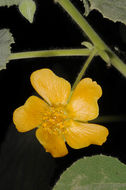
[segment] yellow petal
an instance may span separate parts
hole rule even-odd
[[[50,104],[56,105],[61,104],[65,105],[67,102],[68,98],[70,94],[71,87],[69,82],[64,79],[57,76],[50,70],[48,69],[41,69],[36,71],[31,74],[31,82],[36,91]]]
[[[17,130],[21,132],[25,132],[33,129],[34,128],[35,128],[41,124],[41,119],[43,112],[49,108],[49,107],[44,101],[39,98],[35,96],[30,96],[32,97],[29,97],[25,104],[22,106],[18,108],[14,111],[13,117],[13,121],[16,126]]]
[[[41,127],[40,128],[36,130],[36,136],[39,142],[43,145],[46,150],[46,152],[52,153],[50,154],[54,157],[62,157],[68,154],[68,151],[65,144],[64,140],[60,135],[56,135],[52,133],[50,133],[45,129]]]
[[[69,104],[67,105],[68,115],[69,113],[70,117],[76,119],[74,120],[84,121],[88,121],[93,119],[97,117],[99,113],[99,109],[98,107],[97,100],[101,97],[102,93],[102,89],[101,88],[97,83],[92,81],[92,79],[88,78],[84,78],[86,79],[81,80],[74,91],[71,98]]]
[[[90,145],[91,144],[101,145],[105,142],[109,132],[108,133],[108,129],[100,125],[95,124],[83,123],[78,122],[74,121],[71,121],[68,123],[69,127],[67,127],[67,130],[65,134],[65,138],[68,145],[75,149],[78,149],[86,147]]]

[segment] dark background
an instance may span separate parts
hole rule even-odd
[[[57,58],[26,59],[11,61],[7,65],[7,69],[0,71],[0,145],[0,189],[3,190],[43,190],[48,190],[52,188],[62,172],[76,160],[85,156],[89,156],[97,154],[101,154],[110,155],[118,158],[124,163],[126,163],[126,151],[125,147],[126,143],[125,132],[126,125],[125,121],[101,123],[109,129],[110,133],[107,141],[102,147],[93,145],[83,149],[75,150],[68,147],[69,153],[66,157],[54,159],[49,153],[46,153],[35,137],[35,130],[23,134],[17,132],[13,124],[12,119],[13,111],[24,103],[29,96],[35,92],[30,83],[29,77],[33,71],[42,68],[50,68],[58,75],[65,78],[72,84],[81,68],[85,59],[84,57],[61,57]],[[6,7],[0,8],[0,29],[5,28],[9,28],[15,40],[15,44],[12,45],[12,52],[26,51],[47,49],[64,48],[81,48],[81,42],[87,39],[84,34],[60,6],[54,4],[52,0],[48,0],[42,1],[36,0],[37,6],[35,17],[33,25],[26,21],[19,12],[17,6],[10,7],[8,10]],[[85,75],[95,80],[102,86],[103,91],[103,95],[99,102],[100,110],[100,115],[125,115],[126,101],[125,99],[126,95],[125,87],[126,83],[126,79],[113,67],[109,67],[98,57],[93,60]],[[126,26],[120,23],[114,23],[106,19],[103,19],[102,15],[96,11],[90,13],[87,19],[93,27],[107,44],[115,51],[116,46],[119,50],[115,52],[120,56],[123,61],[126,62]],[[84,10],[82,4],[79,0],[72,1],[83,15]]]

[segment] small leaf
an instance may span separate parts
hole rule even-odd
[[[89,42],[85,41],[80,44],[88,48],[89,49],[93,49],[94,46]]]
[[[88,157],[79,160],[73,164],[70,168],[65,171],[59,180],[54,188],[54,190],[103,190],[125,190],[126,188],[126,165],[125,165],[118,160],[118,159],[107,156],[99,155],[96,156]]]
[[[91,7],[90,5],[90,10],[96,9],[97,10],[103,15],[103,17],[107,18],[113,21],[114,22],[120,21],[121,22],[125,24],[126,24],[126,0],[89,0]]]
[[[90,8],[88,0],[81,0],[83,1],[85,10],[84,15],[87,16],[88,16],[89,12],[90,12]]]
[[[11,33],[10,33],[8,29],[4,29],[0,30],[0,70],[5,69],[6,69],[6,63],[10,62],[9,61],[9,57],[11,54],[11,49],[10,45],[15,42],[14,41],[14,40]]]
[[[33,22],[34,15],[36,10],[36,5],[34,1],[32,0],[22,0],[20,4],[19,5],[19,9],[22,15],[31,23]]]

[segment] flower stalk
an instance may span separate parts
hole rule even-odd
[[[71,92],[73,92],[79,82],[82,78],[86,71],[89,65],[96,54],[96,50],[94,50],[96,49],[92,50],[91,54],[89,56],[83,66],[75,81],[72,88]]]

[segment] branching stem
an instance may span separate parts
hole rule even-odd
[[[36,51],[26,52],[12,53],[9,59],[12,60],[19,59],[34,58],[50,57],[66,56],[86,56],[90,55],[91,50],[90,50],[86,48],[83,48],[79,49],[62,49],[50,50],[46,50]]]
[[[79,26],[88,37],[94,45],[99,51],[105,51],[108,55],[110,59],[112,65],[126,77],[126,65],[121,61],[119,57],[115,55],[112,51],[104,42],[94,30],[89,24],[86,20],[79,12],[76,8],[70,1],[71,0],[56,0],[61,6],[61,7],[65,9],[65,10],[73,19]]]

